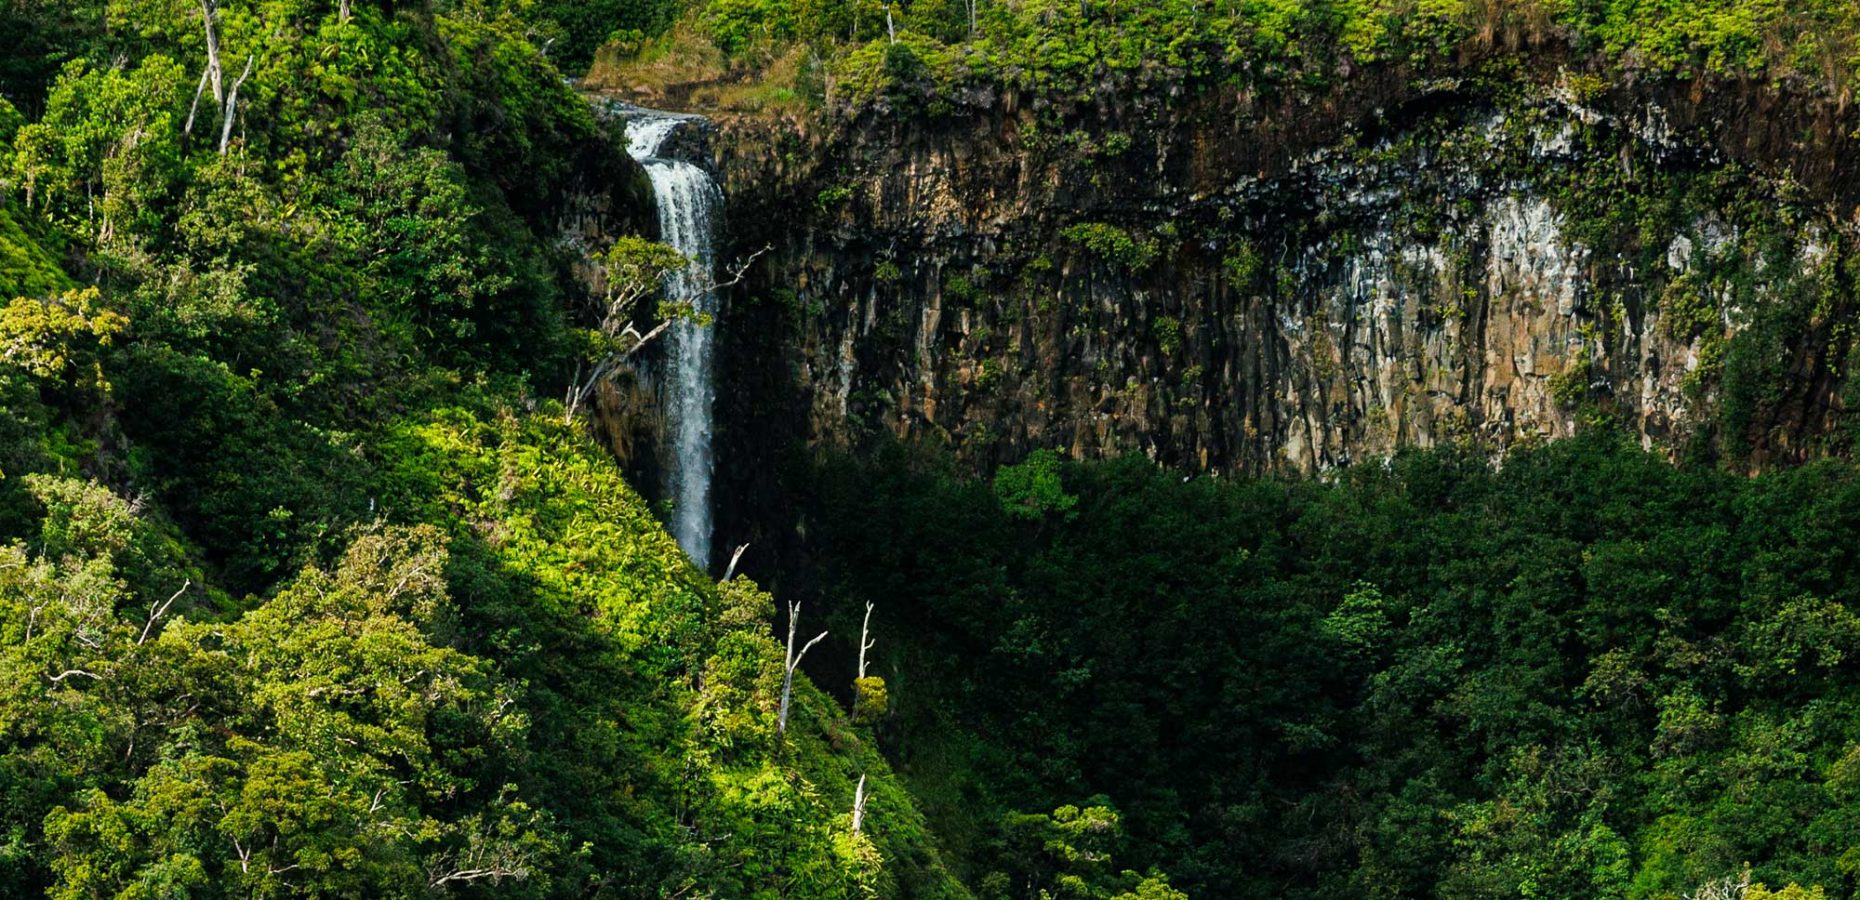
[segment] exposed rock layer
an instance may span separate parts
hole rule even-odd
[[[1853,275],[1846,267],[1857,167],[1840,162],[1854,129],[1831,106],[1771,102],[1776,93],[1730,83],[1701,92],[1561,75],[1532,84],[1417,79],[1384,71],[1326,98],[1262,97],[1226,89],[1188,98],[1133,91],[1120,100],[1060,111],[1001,96],[941,117],[878,112],[828,130],[803,122],[727,121],[716,145],[738,250],[772,247],[759,276],[724,318],[726,423],[736,423],[738,447],[780,434],[812,443],[848,445],[874,433],[947,443],[960,458],[982,466],[1049,445],[1082,457],[1143,452],[1167,464],[1201,470],[1321,469],[1384,456],[1400,448],[1474,438],[1491,449],[1570,434],[1584,417],[1613,417],[1655,448],[1723,455],[1742,466],[1794,461],[1845,445],[1839,424]]]

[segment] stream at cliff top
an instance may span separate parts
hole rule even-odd
[[[662,240],[690,259],[688,266],[667,276],[666,297],[690,302],[698,315],[713,322],[709,325],[681,319],[667,331],[666,371],[659,388],[669,424],[668,496],[672,502],[671,530],[677,541],[700,567],[708,568],[711,560],[712,530],[711,484],[714,464],[712,442],[715,393],[712,332],[719,301],[713,288],[715,267],[714,221],[722,203],[721,191],[706,171],[697,164],[665,156],[665,144],[680,126],[698,119],[638,109],[631,112],[627,126],[628,152],[645,167],[653,188]]]

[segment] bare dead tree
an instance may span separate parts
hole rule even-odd
[[[738,564],[741,558],[750,545],[746,543],[737,547],[733,553],[728,566],[724,575],[721,581],[729,581],[734,577]]]
[[[179,590],[164,602],[157,604],[152,604],[150,613],[144,628],[137,642],[138,646],[146,642],[154,625],[167,611],[172,604],[185,593],[191,585],[191,579],[187,579]]]
[[[340,0],[339,5],[339,22],[343,24],[347,24],[351,17],[351,0]]]
[[[217,0],[201,0],[207,52],[208,56],[208,71],[216,105],[222,104],[224,99],[223,78],[219,41],[215,24],[217,17]]]
[[[482,832],[474,832],[469,837],[466,846],[458,851],[441,854],[430,862],[428,868],[429,887],[436,890],[454,883],[468,883],[486,880],[495,885],[506,879],[525,880],[533,874],[536,861],[532,852],[507,839],[499,839]]]
[[[191,136],[192,131],[202,96],[208,86],[210,76],[213,70],[211,63],[204,68],[187,116],[183,130],[183,138]]]
[[[223,112],[222,134],[219,143],[218,152],[223,155],[227,150],[236,118],[236,106],[239,89],[251,74],[256,57],[250,54],[242,73],[234,83],[227,96]]]
[[[862,628],[858,661],[857,678],[863,680],[866,676],[866,655],[868,650],[875,646],[875,640],[868,640],[869,622],[874,606],[873,602],[867,602]]]
[[[227,150],[235,117],[238,91],[252,71],[256,56],[249,55],[244,71],[228,90],[225,84],[220,41],[216,26],[217,14],[217,0],[200,0],[207,55],[207,60],[191,103],[183,128],[183,137],[191,137],[203,95],[211,88],[214,104],[220,111],[223,126],[217,150],[223,155]],[[346,21],[347,0],[344,0],[344,20]]]
[[[851,830],[854,835],[861,834],[866,798],[864,790],[866,776],[862,774],[856,788],[851,820]]]
[[[659,278],[650,280],[634,279],[618,284],[609,284],[604,302],[601,332],[612,341],[615,348],[593,364],[586,379],[582,380],[579,366],[568,388],[564,424],[571,424],[580,408],[600,384],[614,376],[632,357],[671,327],[680,317],[669,317],[642,334],[629,318],[630,312],[641,302],[661,289]],[[687,296],[669,298],[673,306],[688,308],[704,295],[740,284],[755,260],[772,248],[764,247],[732,266],[728,279],[713,281],[695,290]]]
[[[886,18],[886,24],[889,37],[889,42],[894,45],[897,43],[895,24],[893,20],[891,4],[887,3],[885,8]]]
[[[223,106],[224,100],[218,39],[214,24],[217,9],[213,0],[201,0],[203,23],[206,37],[207,59],[183,129],[184,136],[191,136],[202,96],[208,87],[212,87],[215,108]]]
[[[1710,881],[1702,885],[1694,892],[1687,895],[1686,900],[1741,900],[1749,891],[1752,885],[1752,873],[1747,867],[1740,875],[1732,875]]]
[[[527,877],[528,871],[495,866],[476,868],[463,868],[444,873],[434,874],[430,887],[438,888],[452,882],[469,882],[489,878],[494,883],[505,878],[520,878]]]
[[[828,632],[824,631],[809,641],[796,653],[794,647],[800,604],[796,602],[789,605],[790,618],[788,630],[785,669],[778,711],[778,733],[784,735],[789,712],[794,674],[806,652],[827,636]]]

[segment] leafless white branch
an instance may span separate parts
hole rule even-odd
[[[143,644],[148,638],[154,625],[167,611],[172,604],[187,591],[191,584],[191,579],[186,579],[181,588],[165,601],[151,607],[151,611],[144,628],[137,642],[138,646]]]
[[[731,558],[725,573],[721,581],[730,581],[734,576],[741,558],[750,545],[745,543],[736,548]]]

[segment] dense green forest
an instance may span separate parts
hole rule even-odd
[[[1594,70],[1767,79],[1845,106],[1860,75],[1860,7],[1844,1],[1068,0],[0,0],[0,897],[883,897],[1175,900],[1186,897],[1856,897],[1860,885],[1860,468],[1837,458],[1754,477],[1643,450],[1598,408],[1578,436],[1495,456],[1472,440],[1323,474],[1188,475],[1137,457],[1077,462],[1045,449],[989,473],[961,469],[938,447],[777,448],[801,549],[749,566],[779,591],[689,561],[575,389],[641,347],[626,318],[653,315],[658,280],[684,261],[659,243],[623,133],[568,83],[679,72],[745,86],[739,99],[849,118],[874,105],[935,118],[960,91],[998,85],[1074,100],[1122,79],[1304,90],[1347,83],[1355,66],[1444,64],[1471,46],[1496,54],[1553,44]],[[599,249],[563,237],[590,207],[606,210]],[[831,635],[798,671],[791,632]],[[872,675],[854,669],[871,625]]]
[[[983,483],[955,477],[936,460],[895,449],[876,461],[815,468],[812,527],[826,563],[820,588],[852,616],[857,598],[884,597],[887,630],[920,636],[880,652],[898,690],[919,698],[897,724],[902,765],[943,835],[991,835],[961,851],[983,870],[1018,872],[1012,824],[991,834],[988,820],[1047,796],[1103,793],[1116,800],[1138,861],[1159,861],[1200,896],[1683,897],[1750,864],[1758,882],[1811,884],[1850,897],[1860,833],[1850,781],[1860,753],[1855,654],[1860,647],[1851,533],[1860,517],[1860,471],[1834,462],[1752,480],[1663,462],[1603,431],[1510,456],[1500,469],[1475,452],[1421,452],[1330,480],[1179,478],[1138,459],[1080,466],[1043,452]],[[884,516],[899,527],[872,542],[859,526]]]

